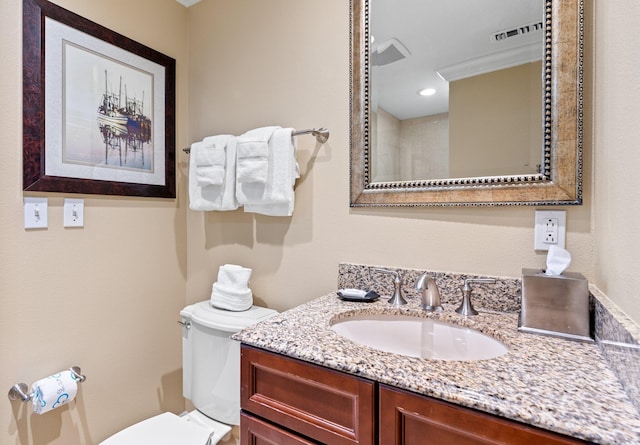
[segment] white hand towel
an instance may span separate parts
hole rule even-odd
[[[275,131],[269,142],[269,166],[267,179],[261,199],[243,204],[245,212],[250,212],[273,216],[289,216],[293,214],[295,199],[294,188],[295,180],[300,177],[298,165],[296,161],[295,141],[292,137],[293,128],[280,128]]]
[[[217,144],[224,145],[225,156],[224,179],[222,183],[217,185],[211,184],[201,184],[198,179],[197,167],[195,158],[190,158],[189,169],[189,205],[191,210],[208,211],[220,210],[225,211],[237,209],[239,205],[235,196],[236,147],[236,138],[231,135],[219,135],[204,139],[207,140],[216,138]],[[193,150],[198,143],[191,145]]]
[[[266,182],[268,165],[268,142],[259,137],[237,137],[237,177],[236,179],[238,183],[259,183],[263,184]]]
[[[234,311],[243,311],[249,309],[253,303],[252,292],[248,287],[248,285],[252,270],[241,266],[230,264],[225,264],[219,268],[217,281],[212,286],[211,302],[212,306],[223,309]]]
[[[221,309],[233,311],[243,311],[249,309],[253,304],[252,292],[249,288],[245,291],[233,291],[220,286],[217,282],[212,285],[212,292],[210,301],[212,306]]]
[[[224,182],[225,170],[225,149],[228,141],[228,137],[215,136],[206,138],[201,142],[192,145],[191,154],[191,159],[196,163],[196,172],[198,184],[202,186],[207,185],[220,185]]]
[[[270,164],[269,160],[270,154],[269,141],[276,130],[281,128],[274,125],[251,130],[242,135],[237,138],[237,161],[236,184],[236,198],[241,205],[262,201],[269,172]]]
[[[252,273],[252,269],[232,264],[225,264],[219,268],[217,280],[219,284],[228,288],[243,290],[248,288],[248,284]]]

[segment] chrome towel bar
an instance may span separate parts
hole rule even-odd
[[[294,131],[291,136],[295,136],[309,134],[313,135],[320,144],[326,143],[329,138],[330,134],[329,130],[323,127],[322,128],[318,128],[302,130]],[[189,154],[191,149],[190,147],[182,149],[185,153]]]

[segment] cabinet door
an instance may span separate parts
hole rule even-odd
[[[383,385],[381,385],[379,404],[379,430],[380,444],[389,445],[440,445],[444,444],[467,445],[563,445],[586,444],[584,442],[470,409]]]
[[[241,445],[316,445],[316,442],[311,442],[263,421],[252,416],[243,413],[241,414],[240,435],[240,439]]]
[[[326,444],[335,445],[349,445],[354,444],[373,445],[375,432],[374,422],[375,410],[375,384],[370,381],[308,363],[253,348],[243,345],[241,351],[241,407],[245,411],[256,415],[301,435]]]

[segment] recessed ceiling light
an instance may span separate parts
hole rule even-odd
[[[430,96],[436,93],[436,90],[432,88],[428,88],[418,91],[418,93],[419,95],[424,96]]]

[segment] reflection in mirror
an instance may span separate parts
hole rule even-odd
[[[581,203],[581,164],[582,0],[404,0],[401,8],[395,0],[352,0],[352,24],[351,205],[441,205]]]
[[[542,126],[543,3],[538,0],[488,0],[476,1],[404,0],[400,9],[396,0],[375,0],[370,5],[371,159],[372,181],[403,181],[462,177],[536,174],[540,172],[543,151]]]

